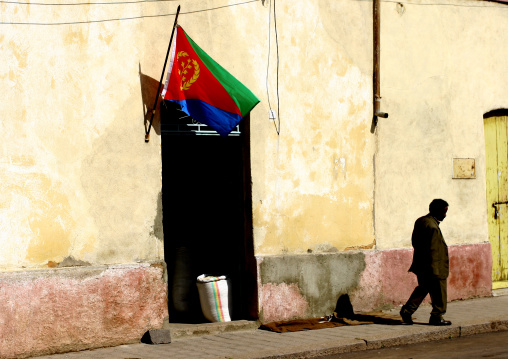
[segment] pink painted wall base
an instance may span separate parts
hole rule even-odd
[[[164,268],[162,264],[136,264],[98,267],[84,267],[66,268],[38,271],[9,272],[0,274],[0,358],[21,358],[31,356],[58,353],[138,342],[144,333],[149,329],[161,328],[167,314],[167,285],[164,280]]]
[[[416,277],[413,273],[408,273],[413,253],[412,247],[403,249],[350,251],[335,253],[258,257],[259,319],[264,323],[274,321],[317,317],[332,314],[341,295],[349,294],[354,311],[358,312],[392,308],[405,303],[417,284]],[[477,244],[465,245],[454,245],[449,247],[450,263],[450,275],[448,279],[448,301],[488,296],[492,295],[492,256],[489,242]]]
[[[351,298],[355,310],[370,310],[386,306],[404,304],[417,284],[416,276],[408,271],[412,261],[413,249],[399,249],[393,250],[365,252],[366,269],[362,273],[358,288],[353,292]],[[479,297],[491,296],[492,290],[492,257],[490,243],[486,242],[478,244],[449,246],[450,268],[450,274],[448,280],[448,301]]]

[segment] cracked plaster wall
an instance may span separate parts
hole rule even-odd
[[[0,105],[1,125],[5,140],[0,145],[0,237],[0,269],[42,268],[58,264],[70,257],[88,264],[126,263],[144,261],[160,261],[163,255],[160,199],[161,181],[160,139],[153,128],[150,144],[144,143],[144,106],[139,72],[158,79],[164,59],[166,39],[152,36],[155,29],[162,27],[162,21],[154,20],[148,24],[141,21],[122,21],[88,24],[32,26],[22,25],[6,27],[0,36],[1,47],[0,90],[4,95]],[[83,6],[39,7],[28,5],[21,7],[3,7],[3,18],[15,22],[57,22],[94,20],[139,15],[141,9],[131,6]],[[160,11],[165,9],[152,5],[151,10]]]
[[[277,3],[277,19],[279,55],[277,60],[273,31],[269,73],[269,91],[272,108],[277,110],[276,65],[278,60],[279,67],[280,133],[276,133],[279,123],[268,120],[269,107],[266,100],[257,106],[257,117],[251,116],[251,127],[254,243],[256,255],[265,256],[287,254],[338,252],[348,248],[372,247],[374,243],[373,215],[374,171],[372,161],[375,148],[375,135],[370,133],[371,119],[372,78],[371,61],[372,55],[371,4],[359,2],[324,1],[310,1],[303,6],[297,2]]]

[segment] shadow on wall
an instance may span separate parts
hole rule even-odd
[[[140,64],[139,67],[140,86],[143,105],[144,122],[145,128],[145,133],[148,128],[151,119],[152,111],[155,101],[157,95],[157,90],[159,86],[159,81],[152,78],[142,73]],[[152,127],[156,134],[159,135],[161,134],[160,117],[160,111],[155,111]],[[160,107],[160,99],[158,100],[159,105]]]

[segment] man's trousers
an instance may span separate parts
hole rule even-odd
[[[442,319],[442,316],[446,313],[447,303],[447,279],[440,279],[426,275],[417,274],[418,285],[414,290],[407,302],[402,309],[411,314],[415,312],[428,294],[430,294],[431,302],[432,306],[431,317]]]

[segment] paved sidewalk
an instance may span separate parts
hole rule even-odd
[[[448,303],[446,319],[452,321],[453,325],[448,327],[436,327],[427,325],[431,306],[423,306],[413,315],[414,325],[386,325],[378,324],[347,326],[325,329],[286,333],[277,333],[256,329],[242,330],[231,332],[224,332],[210,335],[173,338],[172,343],[163,345],[136,344],[71,353],[40,357],[37,359],[128,359],[157,359],[161,358],[188,359],[197,359],[230,358],[234,359],[275,358],[311,358],[316,356],[415,343],[503,330],[508,330],[508,295]],[[388,313],[398,314],[398,308]]]

